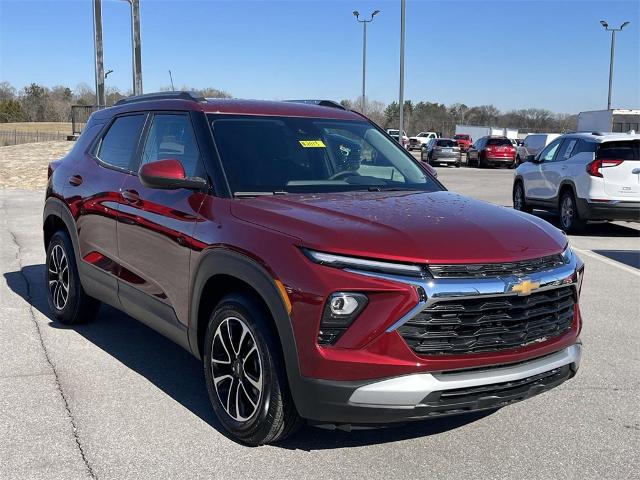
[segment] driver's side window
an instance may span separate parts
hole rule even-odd
[[[561,139],[559,139],[554,141],[550,144],[540,153],[539,157],[539,161],[543,162],[546,161],[548,162],[553,160],[556,153],[561,143]]]
[[[188,114],[155,114],[147,139],[142,156],[142,164],[168,159],[177,159],[182,163],[185,173],[188,177],[201,176],[203,172],[201,167],[199,150],[193,129]]]

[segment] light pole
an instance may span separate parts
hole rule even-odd
[[[366,55],[367,33],[367,24],[372,22],[374,17],[381,11],[376,10],[372,12],[370,19],[360,19],[359,17],[360,15],[358,11],[353,11],[353,14],[358,22],[363,24],[363,45],[362,68],[362,90],[361,105],[362,113],[365,114],[365,105],[366,71]]]
[[[607,22],[603,20],[599,21],[604,28],[604,29],[611,32],[611,43],[610,60],[609,79],[608,94],[607,109],[610,110],[611,109],[612,89],[613,71],[614,63],[615,41],[616,32],[620,31],[631,22],[626,21],[618,28],[610,28]]]
[[[403,141],[404,139],[404,66],[405,44],[405,0],[401,0],[401,26],[400,49],[400,75],[399,98],[399,135],[400,145],[404,147]]]

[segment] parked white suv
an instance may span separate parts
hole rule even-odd
[[[576,232],[584,228],[588,220],[613,220],[640,221],[640,134],[600,133],[576,133],[561,136],[552,142],[537,155],[527,157],[525,162],[516,169],[513,190],[513,204],[515,209],[530,213],[534,208],[559,212],[561,227],[568,232]]]
[[[516,163],[518,165],[525,161],[526,157],[532,155],[536,155],[545,147],[554,140],[560,136],[559,134],[538,133],[540,134],[530,134],[526,136],[522,145],[521,146],[517,146]]]

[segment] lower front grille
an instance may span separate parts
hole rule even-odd
[[[546,372],[522,379],[502,383],[433,392],[421,401],[421,406],[429,407],[431,415],[461,413],[486,408],[497,408],[526,399],[550,389],[562,383],[573,376],[575,372],[571,365],[565,365]]]
[[[575,290],[571,285],[555,289],[534,293],[528,296],[503,296],[444,300],[435,302],[397,329],[400,334],[414,352],[423,355],[465,354],[503,350],[520,347],[554,338],[570,330],[573,322],[575,306]]]

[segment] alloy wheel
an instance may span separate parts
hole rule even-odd
[[[562,226],[566,229],[570,228],[573,222],[574,218],[574,206],[571,197],[567,195],[563,199],[561,209],[561,218]]]
[[[69,267],[67,258],[64,250],[61,245],[55,245],[52,249],[49,257],[48,266],[48,282],[49,290],[53,304],[57,310],[63,310],[67,303],[69,295]]]
[[[517,210],[522,210],[523,208],[523,196],[522,189],[519,184],[518,186],[517,184],[514,195],[514,208]]]
[[[218,326],[213,338],[211,353],[211,368],[214,386],[219,400],[226,413],[233,419],[240,422],[246,421],[252,418],[258,410],[263,390],[263,371],[257,342],[246,324],[240,319],[236,317],[230,317],[223,320]]]

